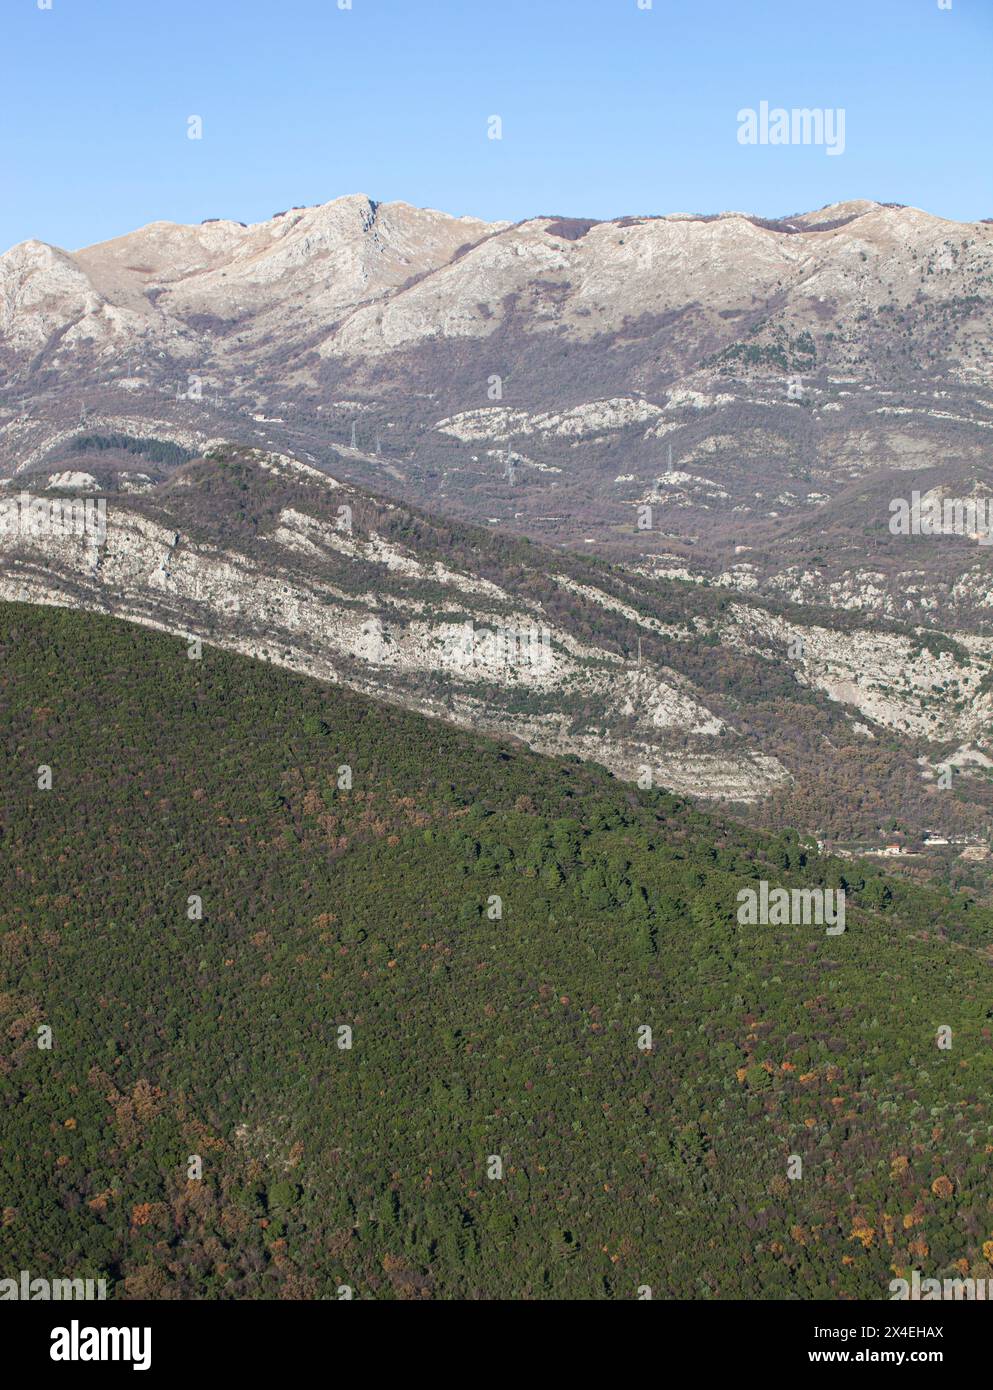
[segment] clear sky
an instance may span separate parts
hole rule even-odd
[[[651,9],[636,0],[355,0],[343,11],[338,0],[0,0],[0,250],[32,236],[72,249],[159,219],[189,222],[220,216],[252,222],[287,208],[357,192],[496,220],[551,213],[590,216],[739,209],[773,217],[859,196],[914,205],[963,221],[993,216],[993,0],[834,0],[651,0]],[[822,145],[740,145],[737,112],[766,101],[773,107],[845,110],[845,153],[830,156]],[[188,139],[188,117],[203,119],[203,139]],[[501,116],[503,139],[487,139],[487,121]]]

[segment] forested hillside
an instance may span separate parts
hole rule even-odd
[[[889,1279],[911,1269],[988,1272],[993,1261],[993,990],[993,914],[964,898],[887,878],[869,865],[820,858],[788,829],[775,836],[702,814],[664,792],[641,792],[578,760],[542,758],[209,646],[192,660],[185,642],[94,615],[5,603],[0,609],[0,702],[5,710],[0,811],[0,1274],[106,1276],[116,1297],[393,1298],[632,1299],[647,1285],[655,1298],[886,1298]],[[737,891],[758,881],[847,889],[847,930],[738,925]]]

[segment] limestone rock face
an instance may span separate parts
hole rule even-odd
[[[199,515],[195,492],[223,486],[218,465],[207,460],[139,498],[124,492],[104,498],[105,524],[99,534],[58,524],[0,526],[0,598],[100,611],[245,652],[465,725],[519,737],[539,749],[591,758],[633,779],[643,765],[680,790],[747,801],[790,777],[777,760],[748,745],[681,675],[660,665],[635,666],[549,617],[545,607],[493,581],[351,523],[351,510],[361,511],[365,501],[335,479],[292,458],[257,451],[239,454],[239,468],[257,473],[294,503],[280,506],[249,543],[235,537],[218,545],[195,524],[192,534],[174,504],[192,499],[188,515]],[[65,480],[55,474],[39,500],[51,499]],[[7,508],[24,494],[6,488],[0,498]],[[594,590],[573,586],[595,602],[611,602]]]

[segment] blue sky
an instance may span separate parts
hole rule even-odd
[[[858,196],[911,204],[963,221],[993,215],[993,0],[858,0],[653,0],[649,10],[632,0],[352,0],[352,10],[338,10],[338,0],[55,0],[43,11],[36,0],[0,0],[0,190],[0,250],[31,236],[73,249],[158,219],[195,223],[213,215],[254,222],[296,204],[312,204],[354,191],[496,220],[550,213],[590,216],[741,209],[770,217]],[[845,151],[835,158],[818,146],[739,145],[737,112],[766,100],[773,106],[845,110]],[[186,138],[190,115],[203,118],[203,139]],[[487,119],[502,117],[503,139],[487,139]]]

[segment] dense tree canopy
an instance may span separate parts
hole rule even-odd
[[[336,1297],[345,1285],[359,1298],[633,1298],[644,1284],[658,1297],[883,1297],[896,1271],[988,1268],[993,1150],[992,915],[965,896],[889,878],[865,864],[819,858],[795,832],[766,833],[705,815],[663,792],[639,792],[573,760],[543,759],[207,646],[195,661],[183,641],[82,613],[0,605],[0,695],[5,713],[0,833],[5,890],[0,904],[0,1271],[107,1276],[117,1297]],[[736,892],[761,878],[788,886],[845,887],[848,929],[738,925]]]

